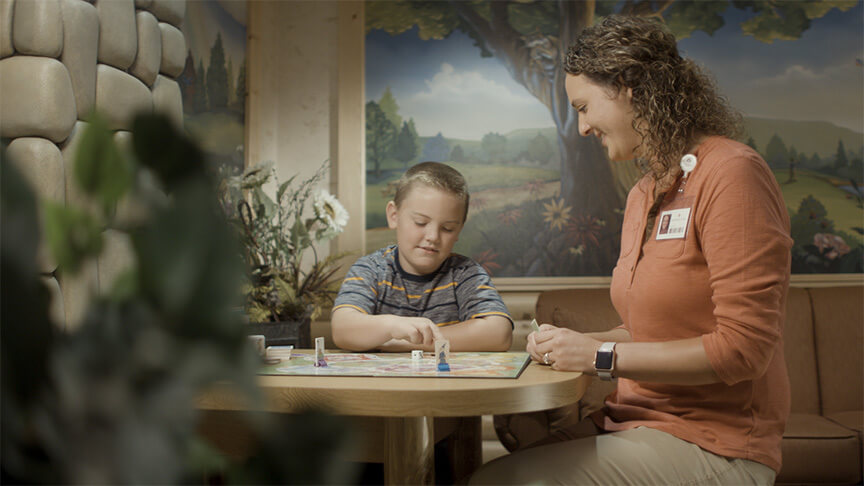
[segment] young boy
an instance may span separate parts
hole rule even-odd
[[[423,162],[410,168],[398,181],[395,198],[386,205],[387,226],[396,230],[397,243],[360,258],[350,269],[335,300],[331,321],[334,342],[339,348],[358,351],[376,349],[401,352],[417,349],[434,351],[434,339],[447,338],[452,351],[507,351],[512,341],[512,320],[485,270],[471,259],[451,252],[467,217],[469,198],[466,181],[458,171],[439,162]]]

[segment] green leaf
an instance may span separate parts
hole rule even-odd
[[[256,213],[256,218],[260,220],[270,221],[277,212],[278,208],[275,202],[259,187],[252,190],[252,194]]]
[[[301,252],[311,244],[311,240],[309,236],[309,232],[301,219],[297,219],[292,227],[290,234],[290,238],[293,248],[294,248]]]
[[[126,192],[132,184],[132,171],[129,161],[121,152],[114,141],[114,137],[105,120],[98,115],[94,115],[89,125],[84,131],[77,150],[74,166],[74,174],[76,183],[82,188],[84,192],[96,198],[108,212]]]
[[[85,259],[99,254],[102,248],[102,227],[91,215],[76,208],[68,207],[46,200],[43,206],[43,216],[44,232],[50,249],[60,268],[71,273],[76,273]]]

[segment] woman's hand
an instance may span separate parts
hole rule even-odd
[[[588,374],[594,374],[594,359],[597,350],[602,343],[582,333],[565,328],[560,328],[547,324],[540,325],[540,331],[529,334],[526,350],[531,354],[532,359],[540,363],[550,364],[553,369],[565,371],[579,371]]]

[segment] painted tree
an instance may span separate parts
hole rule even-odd
[[[194,108],[194,113],[201,113],[208,110],[208,100],[206,90],[206,81],[207,73],[203,65],[203,61],[199,59],[193,104]]]
[[[224,49],[220,32],[217,36],[210,53],[210,63],[207,72],[206,86],[209,105],[211,110],[217,110],[226,108],[228,101],[228,75],[226,67]]]
[[[440,131],[434,136],[427,140],[423,148],[421,158],[424,161],[430,161],[445,162],[448,160],[451,150],[449,144]]]
[[[235,81],[234,74],[232,58],[228,57],[227,60],[226,74],[227,86],[227,106],[230,107],[234,105],[236,100],[235,95],[235,87],[234,85]]]
[[[561,195],[570,207],[591,209],[592,215],[617,228],[619,217],[617,212],[624,204],[615,188],[615,181],[602,147],[596,139],[579,137],[576,111],[570,108],[564,88],[564,71],[560,61],[581,30],[594,22],[596,18],[616,12],[663,19],[679,38],[687,37],[696,30],[711,34],[724,25],[723,13],[730,5],[752,14],[741,25],[742,32],[764,42],[796,39],[809,28],[811,21],[820,18],[833,8],[847,10],[855,6],[856,0],[805,0],[790,2],[774,0],[729,0],[705,1],[665,0],[635,0],[613,1],[591,0],[549,2],[521,0],[488,2],[472,1],[448,1],[434,2],[377,0],[366,3],[366,29],[379,29],[397,35],[416,26],[420,39],[443,39],[456,30],[464,32],[474,40],[481,57],[493,56],[505,66],[512,78],[547,107],[556,126],[561,164]],[[612,269],[618,252],[611,247],[601,258],[602,266]]]
[[[409,118],[408,123],[408,128],[415,142],[417,153],[421,152],[423,144],[419,137],[413,118]]]
[[[238,72],[235,93],[235,98],[237,105],[237,111],[240,115],[240,120],[244,119],[246,94],[246,65],[247,67],[245,56]]]
[[[183,102],[183,109],[184,113],[194,113],[194,105],[195,93],[197,85],[197,74],[195,68],[194,60],[192,56],[191,50],[188,49],[183,71],[177,79],[181,91],[181,95]]]
[[[834,165],[835,171],[840,171],[848,166],[848,160],[845,148],[842,140],[838,140],[838,144],[836,152],[834,159]]]
[[[486,154],[488,162],[498,163],[503,161],[505,152],[507,147],[507,137],[495,132],[496,133],[490,132],[483,136],[481,142],[481,146]]]
[[[528,153],[533,160],[539,162],[545,162],[549,161],[553,154],[553,149],[551,144],[547,137],[538,132],[536,136],[529,141],[528,148]]]
[[[463,162],[466,160],[465,157],[464,150],[461,145],[457,144],[452,150],[450,156],[450,160],[457,162]]]
[[[381,164],[390,153],[396,133],[395,129],[377,103],[371,101],[366,103],[366,153],[367,163],[371,163],[374,168],[375,177],[380,176],[381,170]]]
[[[412,132],[407,122],[403,122],[401,129],[398,135],[393,153],[394,157],[403,164],[403,168],[407,169],[407,164],[417,156],[418,152],[416,137]]]
[[[785,168],[789,157],[789,152],[785,144],[779,136],[780,135],[774,133],[766,146],[766,150],[764,156],[768,164],[773,168]]]
[[[384,113],[389,121],[393,124],[394,128],[398,130],[402,123],[402,118],[399,114],[399,106],[389,86],[387,86],[384,91],[378,103],[381,109]]]

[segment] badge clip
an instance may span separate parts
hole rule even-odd
[[[695,155],[691,154],[685,154],[681,159],[680,164],[683,174],[681,185],[679,186],[678,193],[683,193],[689,173],[694,169],[697,164],[697,159]]]

